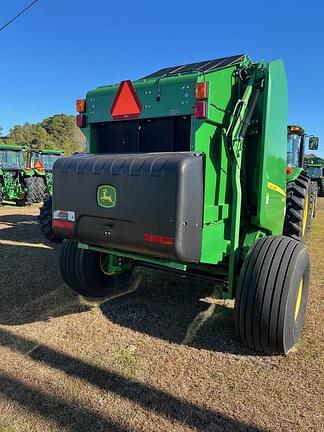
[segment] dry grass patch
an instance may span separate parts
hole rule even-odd
[[[13,206],[0,208],[0,296],[0,432],[117,431],[179,431],[321,431],[323,422],[323,356],[324,230],[324,199],[319,199],[319,209],[308,244],[312,261],[312,278],[309,303],[303,337],[296,350],[287,357],[260,356],[242,347],[233,330],[232,303],[216,301],[215,288],[206,283],[188,281],[158,273],[145,273],[136,291],[126,296],[101,302],[88,302],[71,292],[62,282],[58,268],[59,246],[44,242],[37,224],[38,207],[18,208]]]

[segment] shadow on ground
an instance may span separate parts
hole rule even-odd
[[[111,321],[132,329],[173,343],[184,344],[198,348],[244,355],[254,354],[242,345],[236,335],[233,322],[233,305],[229,302],[225,303],[214,301],[219,295],[219,290],[209,281],[204,281],[170,275],[166,272],[150,272],[139,269],[134,277],[139,279],[138,288],[132,294],[102,303],[100,307],[103,314]]]
[[[59,251],[59,246],[44,241],[38,225],[38,218],[32,215],[16,214],[0,215],[0,294],[1,298],[0,307],[0,324],[15,325],[39,321],[45,321],[52,317],[56,317],[89,310],[89,306],[80,303],[79,296],[75,294],[64,285],[60,275],[58,263]]]
[[[150,386],[138,381],[127,378],[117,373],[94,365],[54,349],[46,345],[40,345],[31,339],[17,335],[0,328],[0,345],[27,355],[36,362],[40,362],[52,368],[65,373],[69,376],[80,379],[106,392],[110,392],[123,399],[134,402],[143,409],[165,417],[172,421],[188,425],[198,431],[242,431],[261,432],[260,428],[237,421],[223,414],[176,397],[166,392]],[[51,396],[4,373],[0,373],[0,393],[8,399],[16,402],[32,411],[37,413],[69,431],[128,431],[127,426],[117,424],[104,417],[100,414],[83,407],[78,407],[74,402],[73,406],[63,399]]]
[[[111,300],[103,299],[96,303],[81,302],[79,296],[66,287],[61,278],[59,267],[59,257],[60,245],[54,245],[44,241],[39,229],[37,217],[31,215],[13,214],[11,215],[0,215],[0,248],[1,254],[0,269],[1,273],[0,288],[0,324],[15,325],[47,320],[51,318],[86,311],[99,304],[102,312],[111,321],[140,332],[178,344],[185,344],[198,348],[240,354],[252,354],[249,350],[245,349],[236,338],[232,320],[233,311],[229,306],[214,303],[212,298],[218,296],[216,287],[210,282],[175,276],[167,272],[151,271],[140,269],[135,272],[135,282],[137,289],[134,293]]]

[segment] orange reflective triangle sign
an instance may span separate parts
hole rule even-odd
[[[112,105],[110,109],[111,116],[115,119],[125,119],[138,117],[141,112],[142,108],[140,101],[136,93],[134,86],[130,80],[126,80],[121,82],[114,100]]]
[[[38,170],[42,170],[44,169],[43,165],[41,161],[37,159],[34,163],[34,168]]]

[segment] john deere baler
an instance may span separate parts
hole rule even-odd
[[[295,343],[301,332],[306,306],[309,272],[308,254],[302,243],[283,235],[286,209],[287,165],[287,85],[282,61],[253,63],[247,56],[239,55],[220,59],[166,68],[135,81],[123,81],[119,84],[103,86],[89,92],[84,100],[77,100],[77,123],[87,138],[88,153],[57,160],[54,166],[53,225],[55,234],[66,239],[63,243],[60,260],[62,276],[69,286],[83,295],[95,297],[107,295],[112,290],[121,289],[129,283],[134,267],[141,264],[213,278],[222,284],[224,298],[235,298],[235,321],[241,340],[253,349],[269,352],[287,352]]]

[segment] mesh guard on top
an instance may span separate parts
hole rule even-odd
[[[153,78],[161,76],[192,72],[195,71],[206,72],[204,73],[210,72],[232,65],[239,64],[245,57],[244,53],[239,55],[236,55],[213,60],[209,60],[193,63],[183,65],[164,68],[157,71],[144,77],[143,79]]]

